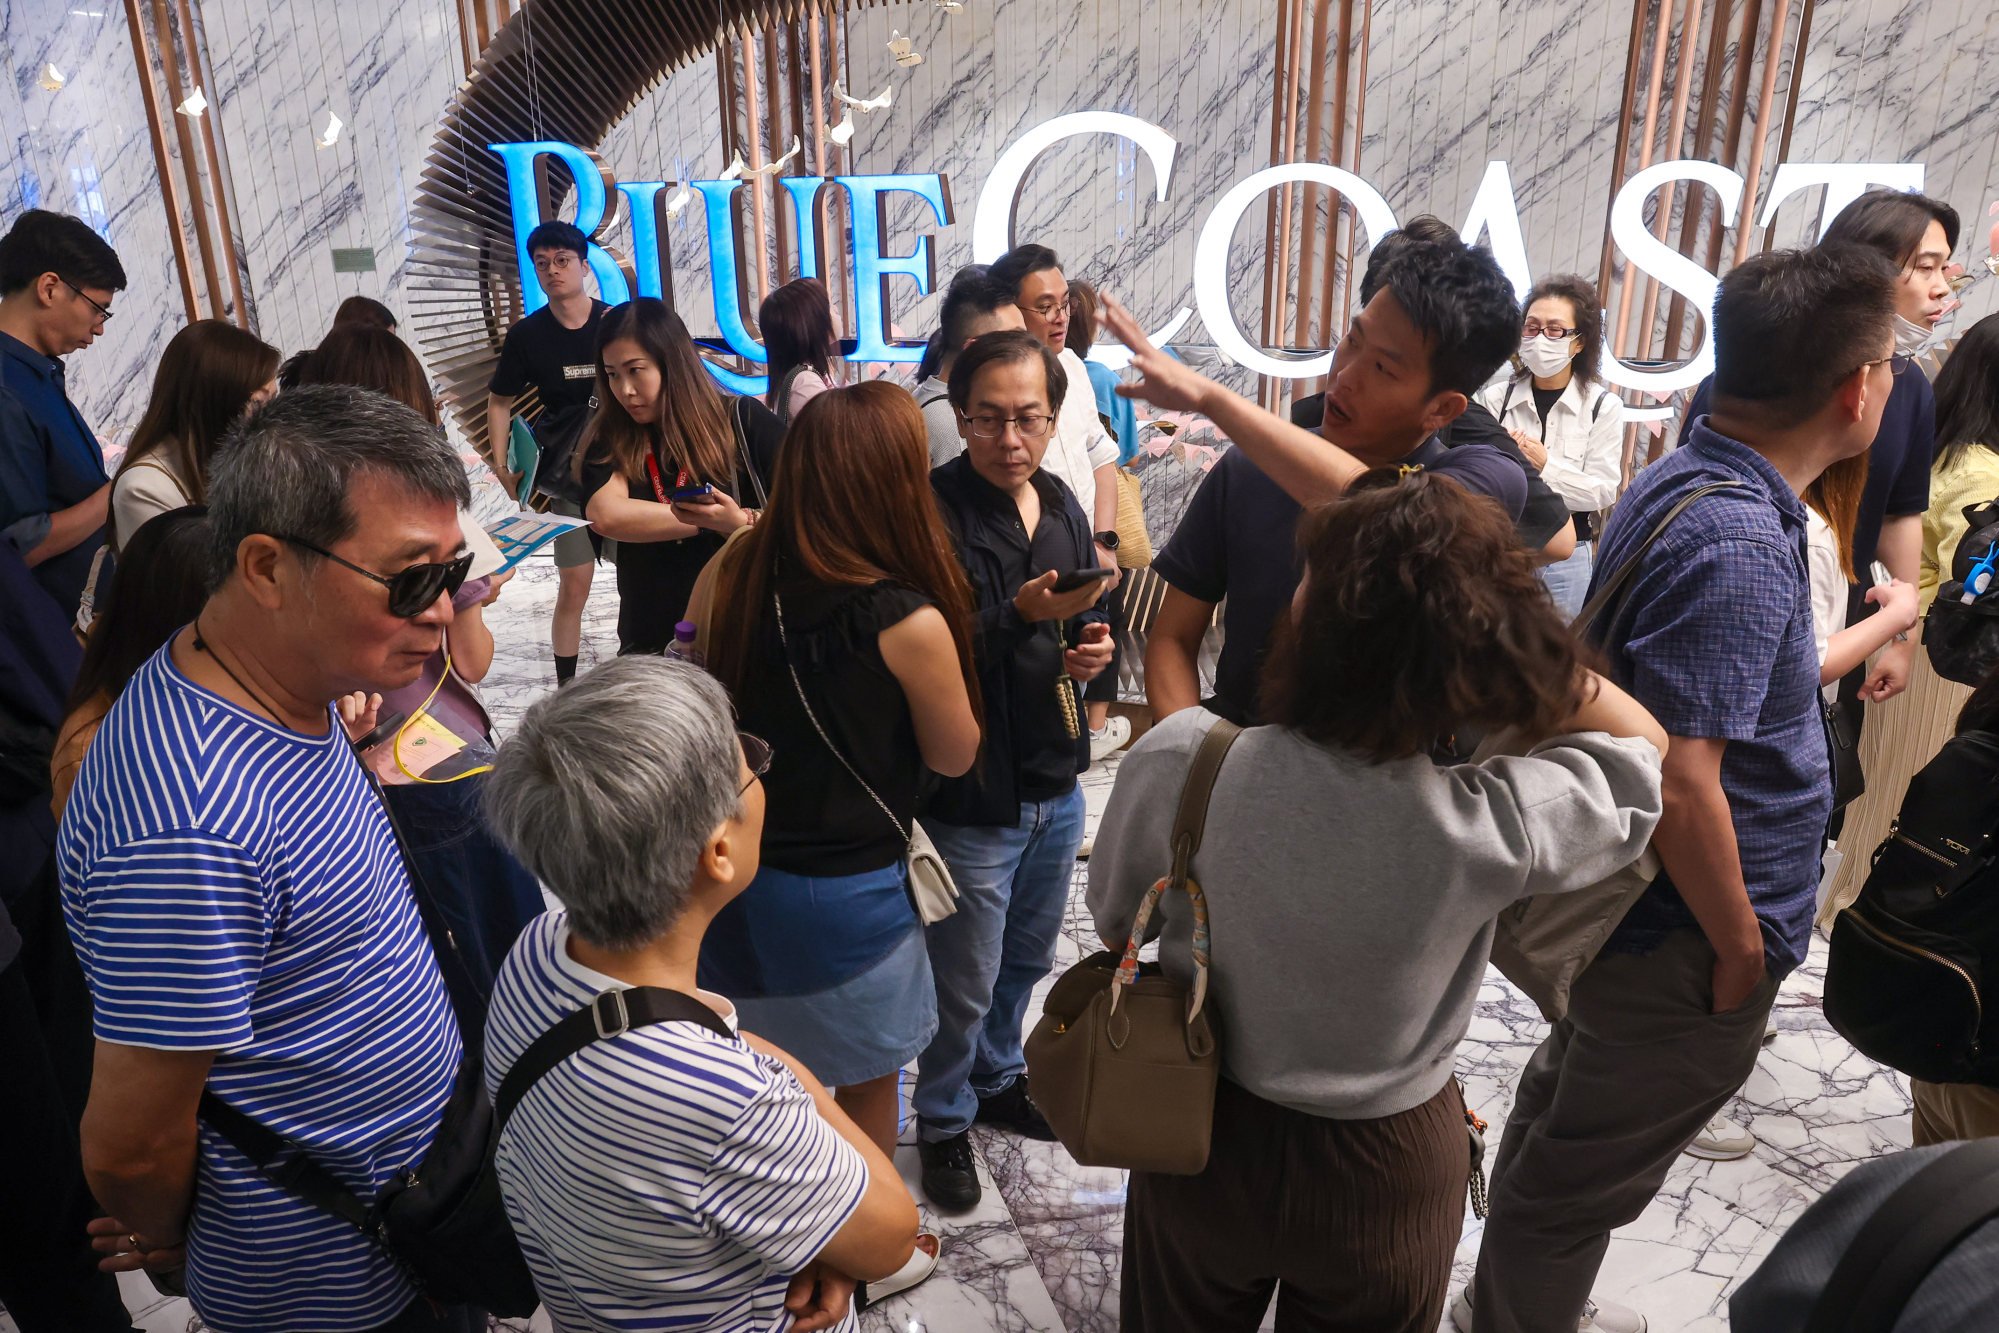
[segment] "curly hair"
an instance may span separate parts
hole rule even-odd
[[[1360,477],[1341,499],[1310,515],[1301,527],[1300,544],[1306,571],[1296,611],[1280,623],[1263,686],[1264,719],[1380,763],[1421,753],[1462,729],[1518,727],[1532,735],[1547,734],[1584,701],[1586,652],[1570,632],[1540,583],[1508,517],[1498,506],[1444,475],[1379,468]]]
[[[1603,339],[1599,297],[1594,285],[1576,274],[1558,274],[1543,278],[1532,287],[1523,305],[1523,324],[1525,312],[1541,299],[1550,297],[1567,301],[1574,311],[1573,324],[1574,335],[1583,342],[1571,365],[1575,377],[1585,384],[1601,383],[1600,360]]]

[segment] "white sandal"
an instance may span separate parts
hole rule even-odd
[[[941,1241],[934,1233],[920,1232],[911,1256],[895,1273],[886,1278],[867,1284],[867,1298],[869,1306],[919,1285],[936,1271],[941,1253]],[[934,1248],[934,1252],[926,1252],[924,1243],[927,1239]]]

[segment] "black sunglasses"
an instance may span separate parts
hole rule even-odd
[[[392,615],[412,619],[422,614],[432,606],[440,595],[453,596],[465,581],[474,559],[470,552],[448,562],[413,564],[391,576],[381,575],[357,565],[315,544],[290,535],[276,534],[278,539],[321,556],[386,587],[389,591],[388,609]]]

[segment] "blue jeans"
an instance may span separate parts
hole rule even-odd
[[[1579,541],[1572,555],[1563,561],[1542,567],[1538,573],[1556,605],[1566,619],[1573,620],[1586,603],[1586,596],[1593,573],[1593,543]]]
[[[1020,820],[1012,827],[967,827],[925,823],[959,890],[958,911],[925,931],[937,991],[938,1033],[920,1057],[913,1102],[925,1141],[937,1141],[967,1130],[976,1116],[979,1097],[1004,1091],[1025,1069],[1022,1026],[1033,987],[1051,970],[1085,824],[1086,802],[1079,786],[1058,798],[1022,803]]]

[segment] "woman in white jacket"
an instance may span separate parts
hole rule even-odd
[[[1487,385],[1476,397],[1508,430],[1529,462],[1539,467],[1543,481],[1566,500],[1576,524],[1577,548],[1568,559],[1542,569],[1542,579],[1560,609],[1571,618],[1581,609],[1592,574],[1595,516],[1615,503],[1621,479],[1622,400],[1599,376],[1602,324],[1594,286],[1576,275],[1556,275],[1543,280],[1528,293],[1521,345],[1513,375]]]

